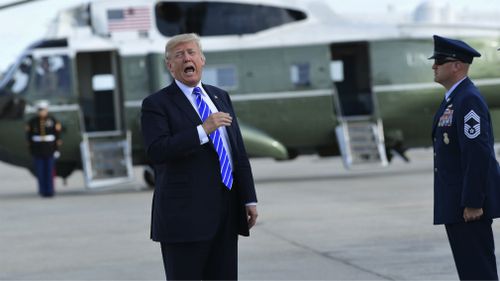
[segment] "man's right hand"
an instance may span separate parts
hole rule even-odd
[[[463,216],[465,222],[470,222],[478,220],[482,217],[483,213],[483,209],[481,208],[471,208],[467,207],[464,209]]]
[[[202,125],[203,128],[207,134],[208,135],[209,135],[220,127],[223,126],[230,126],[232,122],[232,118],[228,113],[222,112],[217,112],[208,116],[208,117]]]

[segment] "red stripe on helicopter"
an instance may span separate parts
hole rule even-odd
[[[146,31],[150,29],[151,23],[150,9],[146,7],[129,7],[131,8],[119,9],[111,9],[107,11],[108,27],[108,32],[117,31]]]

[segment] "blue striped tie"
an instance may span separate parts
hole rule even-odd
[[[210,139],[211,139],[219,157],[219,159],[221,170],[222,181],[227,188],[231,189],[233,182],[233,178],[231,164],[227,152],[223,145],[222,138],[218,129],[209,135]],[[201,95],[201,90],[198,86],[193,89],[193,94],[196,96],[196,100],[198,111],[203,122],[205,121],[212,112],[207,104],[203,99]]]

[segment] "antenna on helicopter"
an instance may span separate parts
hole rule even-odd
[[[25,4],[29,4],[28,3],[37,1],[39,0],[24,0],[20,1],[14,1],[10,3],[6,4],[0,5],[0,10],[9,8]]]

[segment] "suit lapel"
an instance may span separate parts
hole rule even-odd
[[[205,91],[219,111],[225,112],[228,113],[230,112],[229,107],[217,94],[218,93],[214,93],[209,90],[203,85],[202,85]],[[225,127],[227,132],[232,149],[233,154],[237,151],[235,143],[235,134],[234,129],[232,124],[231,126],[227,127]],[[237,117],[233,116],[231,117],[235,118]],[[234,159],[234,155],[233,156]]]
[[[228,112],[227,107],[224,103],[219,97],[216,93],[214,93],[210,92],[207,88],[203,86],[203,88],[212,101],[219,111],[226,112]]]
[[[170,97],[175,104],[182,110],[191,121],[193,124],[198,125],[202,124],[201,120],[198,114],[195,109],[175,82],[174,82],[169,86],[173,88],[169,93]]]

